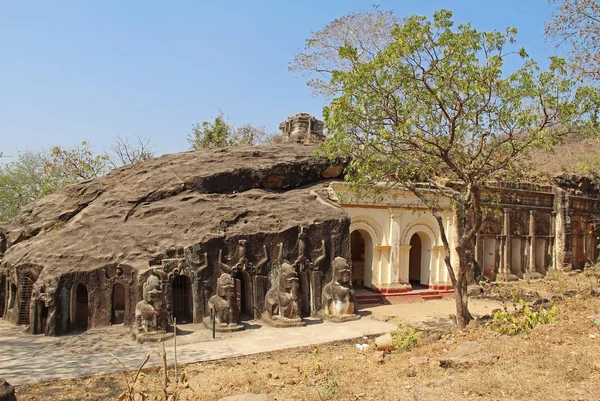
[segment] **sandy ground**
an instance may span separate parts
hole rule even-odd
[[[214,360],[315,344],[319,344],[381,333],[392,329],[402,322],[407,322],[418,327],[446,330],[452,326],[450,315],[454,308],[454,301],[449,299],[390,305],[366,306],[359,311],[363,318],[357,321],[340,324],[311,320],[306,328],[275,329],[254,321],[247,322],[247,330],[235,333],[217,333],[217,338],[213,340],[210,331],[202,325],[183,325],[178,327],[180,334],[177,338],[179,362],[186,363]],[[113,365],[119,365],[113,354],[129,369],[135,369],[149,353],[151,357],[147,367],[160,365],[162,361],[159,355],[162,349],[160,344],[138,344],[131,339],[127,327],[120,325],[92,329],[82,334],[58,337],[34,336],[25,333],[21,328],[0,320],[0,375],[15,385],[111,373],[117,371]],[[483,300],[472,300],[472,311],[476,314],[485,314],[498,307],[498,302]],[[166,342],[168,361],[173,361],[173,339]]]
[[[217,400],[228,395],[246,393],[267,393],[274,400],[335,400],[410,401],[443,399],[447,401],[470,400],[599,400],[600,395],[600,325],[593,318],[600,316],[600,298],[590,295],[590,289],[599,286],[593,274],[555,276],[543,281],[512,283],[486,287],[487,295],[497,300],[473,300],[470,307],[474,314],[487,313],[503,304],[511,309],[512,300],[557,296],[558,315],[554,323],[537,326],[532,330],[516,336],[501,335],[484,322],[471,325],[464,333],[449,329],[442,334],[422,334],[417,346],[409,352],[388,354],[383,358],[373,350],[372,336],[323,344],[179,366],[179,373],[185,373],[185,386],[169,386],[169,391],[176,393],[180,400]],[[126,386],[123,374],[112,374],[16,387],[19,401],[50,399],[57,400],[115,400]],[[363,308],[363,320],[376,324],[382,320],[405,321],[437,329],[445,326],[453,309],[453,299]],[[438,362],[441,356],[468,341],[477,342],[484,351],[500,357],[496,363],[443,369]],[[134,388],[146,394],[146,399],[161,399],[163,393],[159,378],[163,377],[162,368],[145,369]],[[412,356],[427,356],[431,362],[415,366],[409,361]],[[359,352],[354,345],[357,341],[371,344],[367,352]],[[174,372],[171,366],[167,373],[174,383]],[[285,338],[286,329],[278,331]]]

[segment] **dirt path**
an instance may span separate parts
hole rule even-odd
[[[178,336],[178,358],[181,363],[188,363],[218,359],[354,338],[366,335],[382,333],[393,329],[402,321],[430,328],[448,328],[451,324],[450,316],[454,307],[453,299],[446,299],[393,305],[368,306],[361,310],[362,318],[357,321],[340,324],[316,321],[310,321],[307,327],[280,329],[262,326],[257,322],[250,322],[251,329],[236,333],[220,334],[213,341],[210,331],[199,325],[180,326],[185,335]],[[159,365],[161,360],[156,356],[162,347],[156,344],[137,344],[130,338],[127,327],[123,325],[93,329],[81,334],[58,337],[33,336],[6,322],[0,320],[0,375],[14,385],[96,375],[114,372],[114,368],[109,361],[115,362],[111,353],[117,356],[121,362],[130,369],[136,369],[148,353],[153,354],[148,366]],[[494,302],[474,300],[471,305],[474,314],[488,313],[498,305]],[[166,344],[170,353],[172,346],[172,340]]]

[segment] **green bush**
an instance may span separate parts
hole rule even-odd
[[[394,348],[394,352],[404,352],[408,351],[414,347],[417,343],[423,332],[418,331],[406,324],[399,325],[397,330],[392,333],[392,337]]]
[[[502,334],[512,335],[516,335],[529,330],[540,324],[546,324],[554,322],[557,314],[557,307],[553,304],[548,310],[541,306],[535,311],[531,309],[523,299],[519,299],[519,304],[521,309],[512,314],[505,310],[494,313],[493,320],[499,323],[492,326],[492,329],[497,331]]]

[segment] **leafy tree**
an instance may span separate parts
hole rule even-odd
[[[109,163],[113,168],[141,162],[148,160],[154,157],[154,154],[151,148],[150,139],[136,136],[136,143],[131,143],[128,138],[118,137],[116,142],[110,146],[110,151],[114,156],[109,158]]]
[[[87,142],[83,142],[80,146],[70,149],[55,146],[48,151],[30,151],[20,152],[15,160],[0,166],[0,221],[7,220],[18,214],[22,207],[34,200],[41,198],[54,192],[62,186],[84,180],[98,177],[104,175],[108,170],[108,156],[104,154],[98,155],[93,154]]]
[[[455,291],[458,327],[464,328],[471,318],[468,308],[467,288],[468,274],[472,270],[475,235],[481,226],[483,217],[482,194],[487,182],[518,175],[527,161],[529,151],[537,147],[551,148],[578,117],[586,112],[588,103],[578,102],[592,91],[584,87],[573,96],[574,83],[565,76],[565,61],[554,58],[550,70],[542,71],[523,49],[511,53],[505,48],[514,46],[517,30],[509,28],[504,31],[479,32],[469,24],[454,27],[451,11],[441,10],[430,20],[422,16],[413,16],[392,30],[390,37],[376,55],[365,60],[359,48],[350,44],[338,47],[340,63],[348,68],[332,71],[329,87],[337,89],[336,96],[324,110],[325,123],[329,138],[321,150],[330,157],[348,156],[350,160],[347,179],[361,192],[382,183],[403,187],[415,194],[437,220],[445,252],[445,263]],[[452,265],[448,236],[440,214],[440,199],[451,199],[458,217],[458,240],[453,244],[459,258],[458,266]],[[518,55],[524,59],[521,67],[509,73],[504,66],[505,57]]]
[[[353,67],[351,61],[343,57],[339,57],[339,49],[344,46],[350,46],[355,47],[357,60],[361,62],[368,62],[374,60],[389,43],[393,38],[391,34],[394,27],[401,22],[391,11],[384,11],[375,6],[370,10],[365,10],[348,14],[333,21],[320,30],[311,34],[306,41],[304,49],[295,56],[289,67],[291,71],[314,77],[308,82],[315,95],[333,96],[341,89],[336,81],[331,81],[330,78],[333,71],[351,71]]]
[[[191,145],[192,149],[223,147],[228,146],[228,137],[231,135],[232,127],[228,124],[226,122],[222,112],[220,112],[213,122],[204,121],[200,124],[196,124],[193,126],[191,136],[187,139]]]
[[[49,174],[46,168],[46,164],[50,160],[50,156],[48,152],[35,152],[28,151],[19,153],[16,160],[0,166],[0,221],[8,220],[16,215],[24,205],[32,201],[55,191],[60,184],[59,177]]]
[[[263,127],[258,127],[248,124],[240,127],[236,127],[227,123],[227,119],[221,111],[218,116],[211,122],[205,121],[200,124],[195,124],[192,129],[192,133],[188,139],[192,149],[210,148],[230,146],[255,146],[268,144],[274,141],[277,134],[268,134]]]
[[[96,155],[92,152],[89,143],[83,141],[81,145],[71,149],[63,148],[59,146],[55,146],[50,149],[50,158],[46,163],[45,169],[52,175],[60,177],[61,182],[63,185],[80,181],[99,177],[105,175],[109,169],[109,156],[105,154]]]
[[[549,3],[556,6],[545,27],[547,37],[554,40],[557,46],[565,45],[570,47],[569,57],[570,65],[574,72],[582,78],[587,78],[595,81],[600,80],[600,5],[597,0],[549,0]]]

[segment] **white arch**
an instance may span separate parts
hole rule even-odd
[[[436,246],[438,241],[437,242],[438,235],[436,235],[436,231],[428,224],[426,222],[418,221],[406,227],[404,232],[402,236],[402,245],[409,245],[410,240],[415,233],[423,233],[428,236],[431,246]]]
[[[381,243],[383,238],[381,229],[377,223],[373,220],[369,218],[364,216],[352,218],[350,229],[350,233],[357,230],[361,230],[366,231],[370,235],[373,242],[373,246],[383,245]]]

